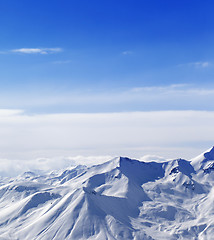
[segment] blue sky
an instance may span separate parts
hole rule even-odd
[[[104,159],[120,155],[139,158],[146,154],[160,155],[167,158],[181,157],[190,159],[213,145],[214,139],[214,86],[213,82],[214,74],[214,17],[213,12],[214,2],[210,0],[105,0],[0,0],[0,152],[0,168],[10,173],[11,166],[22,171],[22,165],[31,170],[35,163],[45,162],[47,168],[64,167],[68,159],[82,159],[79,163],[84,163],[84,159]],[[19,163],[25,159],[24,165]]]
[[[187,109],[200,110],[214,110],[209,101],[213,94],[210,90],[213,86],[214,67],[213,52],[214,32],[213,28],[214,18],[212,10],[214,2],[201,0],[177,1],[142,0],[136,1],[100,1],[96,0],[90,1],[83,0],[79,1],[63,0],[41,1],[13,0],[9,1],[3,0],[0,4],[0,29],[1,33],[0,46],[0,94],[0,108],[21,108],[33,113],[42,112],[106,112],[164,110],[183,110]],[[171,87],[175,90],[175,85],[179,96],[175,99],[164,90]],[[202,96],[190,93],[192,90],[197,91],[202,90],[207,93]],[[152,97],[145,99],[145,90],[149,87],[154,90],[148,94]],[[183,97],[187,91],[188,97]],[[141,91],[132,91],[140,88]],[[181,88],[184,93],[180,94]],[[164,100],[161,98],[167,95]],[[199,97],[200,101],[196,101]]]

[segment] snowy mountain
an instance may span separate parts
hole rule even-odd
[[[158,161],[144,162],[127,158],[119,157],[102,164],[89,167],[83,165],[44,175],[38,175],[32,172],[27,172],[15,178],[2,180],[0,184],[0,240],[25,240],[40,239],[47,240],[52,239],[59,240],[72,239],[125,240],[129,239],[142,240],[153,239],[158,240],[191,239],[210,240],[214,238],[214,147],[192,160],[177,159],[168,161]]]

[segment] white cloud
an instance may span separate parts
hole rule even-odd
[[[30,54],[47,54],[60,52],[63,50],[60,48],[22,48],[18,49],[14,49],[10,51],[14,53]]]
[[[0,109],[0,118],[4,117],[5,116],[6,117],[19,115],[23,113],[24,113],[24,111],[19,109]]]
[[[150,161],[161,162],[166,161],[166,159],[160,156],[152,155],[146,155],[140,158],[140,160],[144,162],[152,162]]]
[[[110,156],[73,156],[75,157],[67,156],[68,157],[62,156],[58,156],[54,157],[48,157],[38,158],[32,159],[34,158],[29,158],[28,160],[6,159],[1,159],[0,157],[0,180],[2,176],[3,177],[13,177],[18,176],[18,175],[28,171],[32,171],[36,173],[45,173],[57,170],[62,170],[69,167],[80,165],[85,165],[90,166],[95,164],[99,164],[112,159],[114,157]]]
[[[148,92],[146,91],[153,92],[157,92],[157,91],[161,92],[172,91],[185,90],[185,91],[191,87],[191,85],[189,84],[171,84],[173,85],[159,86],[142,87],[136,87],[131,89],[131,92]]]
[[[200,67],[205,68],[210,66],[211,64],[212,63],[206,61],[204,62],[195,62],[190,64],[196,67]]]
[[[184,64],[179,64],[178,67],[186,66],[198,68],[205,68],[210,67],[214,64],[208,61],[199,61],[197,62],[192,62]]]
[[[122,54],[125,55],[130,55],[134,53],[131,51],[123,51]]]
[[[150,106],[150,110],[201,110],[201,109],[206,110],[213,110],[213,106],[212,102],[214,101],[214,89],[211,85],[208,89],[208,87],[200,87],[187,84],[176,84],[172,85],[164,86],[140,87],[136,87],[131,89],[129,93],[127,91],[127,95],[126,99],[136,103],[137,105],[137,102],[145,105],[145,109],[149,110],[146,106]]]
[[[0,115],[0,160],[0,169],[5,172],[13,171],[14,172],[24,171],[40,168],[44,170],[54,169],[66,166],[71,163],[76,162],[83,164],[95,164],[119,155],[137,158],[147,154],[153,154],[168,158],[187,157],[191,158],[203,151],[212,146],[214,142],[214,112],[198,111],[159,111],[157,112],[137,112],[86,114],[51,114],[29,115],[22,113],[13,115],[9,114]]]

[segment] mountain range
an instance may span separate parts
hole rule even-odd
[[[194,158],[189,160],[182,159],[166,160],[156,160],[145,162],[124,157],[117,157],[105,163],[88,167],[81,165],[45,174],[40,174],[32,172],[26,172],[14,178],[2,178],[0,185],[0,240],[69,240],[89,240],[126,240],[130,239],[141,240],[165,240],[190,239],[209,240],[214,239],[214,147]]]

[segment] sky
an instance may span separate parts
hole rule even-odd
[[[41,158],[56,158],[61,159],[80,156],[87,158],[105,156],[126,155],[140,158],[146,154],[155,154],[167,157],[180,156],[188,158],[214,145],[212,120],[214,112],[214,86],[213,82],[214,72],[214,29],[213,0],[174,0],[132,0],[104,1],[68,0],[35,1],[29,0],[1,0],[0,5],[0,117],[1,126],[0,157],[2,162],[28,159],[29,163]],[[183,124],[178,127],[178,120]]]

